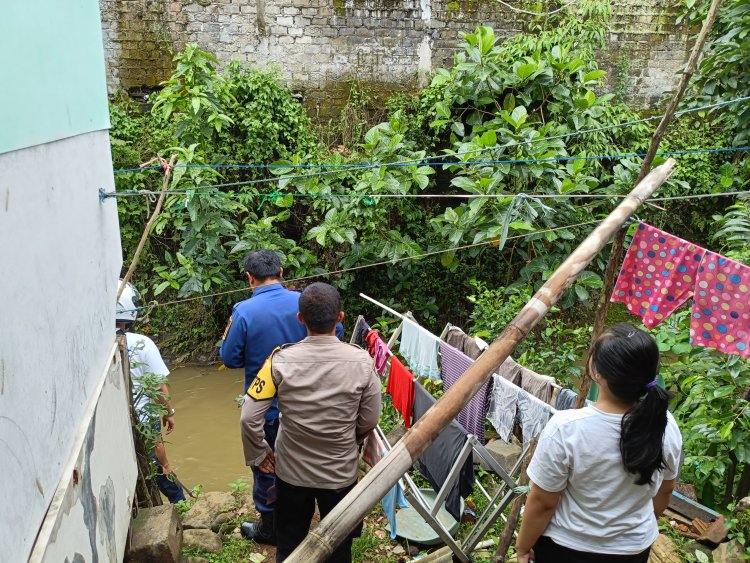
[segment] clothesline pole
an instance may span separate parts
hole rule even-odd
[[[650,145],[639,172],[637,182],[643,180],[648,174],[662,139],[665,134],[670,123],[696,69],[699,58],[717,15],[722,0],[713,0],[681,77],[674,95],[652,137]],[[613,290],[624,255],[624,242],[626,229],[620,228],[615,235],[609,259],[605,269],[604,281],[595,316],[589,352],[593,349],[593,345],[604,330],[610,304],[609,300]],[[579,388],[579,392],[576,402],[576,408],[581,408],[587,398],[591,380],[585,373]]]
[[[674,172],[675,162],[673,158],[650,172],[594,230],[557,269],[491,345],[444,395],[416,423],[391,450],[390,454],[373,468],[306,537],[288,559],[287,563],[304,563],[324,561],[371,509],[413,464],[510,355],[516,347],[603,248],[611,237],[666,180]]]
[[[359,296],[368,301],[376,305],[386,311],[401,319],[405,322],[407,322],[417,326],[420,326],[414,319],[410,317],[408,313],[406,315],[402,314],[388,306],[363,293],[360,293]],[[439,337],[434,337],[437,339]]]
[[[526,500],[526,495],[522,495],[515,500],[506,521],[506,525],[502,532],[495,555],[493,559],[493,563],[504,563],[509,548],[513,540],[513,537],[520,514]],[[530,444],[528,454],[524,460],[518,482],[519,486],[527,486],[529,482],[529,478],[527,474],[527,468],[535,452],[538,441],[538,436],[533,438]]]

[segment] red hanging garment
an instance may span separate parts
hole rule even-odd
[[[396,357],[392,355],[390,371],[386,388],[386,392],[391,396],[393,405],[403,418],[405,427],[408,429],[411,425],[413,411],[414,395],[414,377]]]

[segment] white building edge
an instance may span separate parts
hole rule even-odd
[[[100,202],[99,189],[114,189],[108,132],[109,124],[98,0],[35,0],[6,3],[0,9],[0,44],[4,55],[0,64],[4,81],[0,96],[0,464],[3,505],[0,515],[0,562],[9,563],[33,561],[81,563],[123,561],[137,472],[130,425],[128,393],[115,341],[114,319],[116,286],[122,260],[115,200]]]

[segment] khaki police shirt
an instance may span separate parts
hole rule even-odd
[[[280,426],[275,446],[276,474],[284,481],[292,485],[328,489],[342,488],[356,482],[358,467],[358,445],[378,423],[381,407],[381,388],[379,380],[373,369],[373,361],[367,352],[354,345],[343,343],[334,336],[309,336],[299,343],[275,350],[248,391],[242,411],[243,443],[247,465],[257,465],[266,457],[268,447],[263,438],[264,415],[271,404],[274,393],[278,395]]]

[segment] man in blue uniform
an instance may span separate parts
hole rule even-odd
[[[287,290],[281,285],[283,271],[278,255],[270,250],[257,250],[247,254],[244,261],[245,276],[253,292],[251,297],[236,304],[226,330],[220,352],[223,363],[229,368],[245,368],[244,395],[267,358],[275,348],[284,344],[299,342],[307,336],[306,328],[297,318],[300,293]],[[275,481],[275,474],[262,472],[253,466],[253,500],[261,518],[260,522],[246,522],[241,525],[241,531],[244,537],[262,543],[275,543],[273,529],[273,507],[268,498],[268,491]],[[279,424],[277,401],[275,398],[265,417],[264,432],[266,442],[274,449]],[[336,335],[341,339],[343,335],[343,327],[339,323]]]

